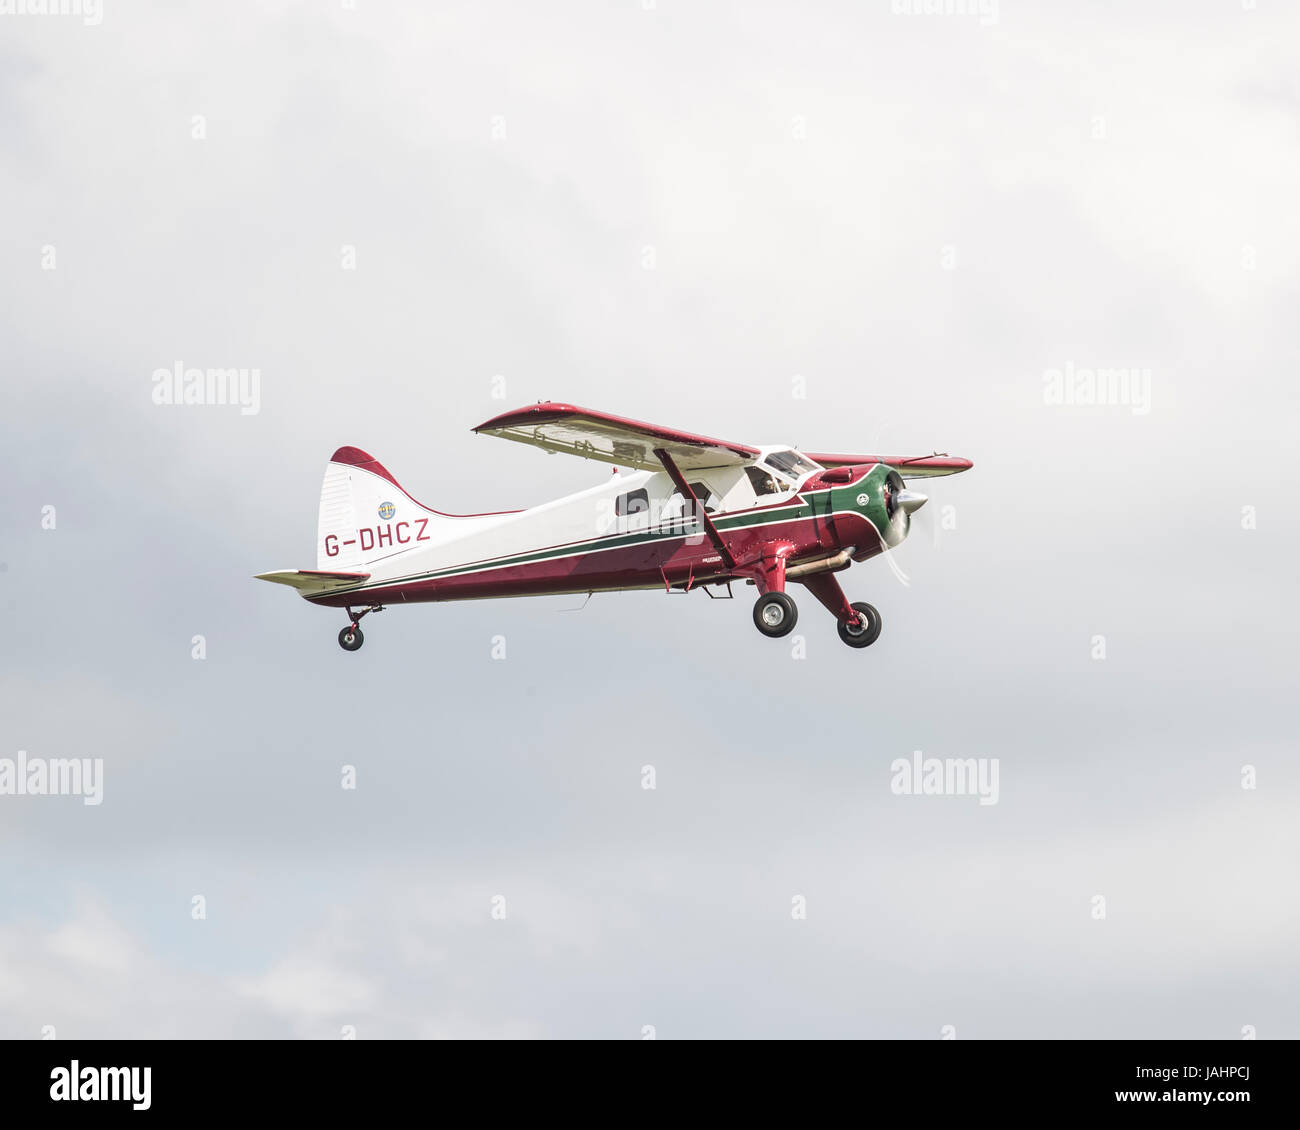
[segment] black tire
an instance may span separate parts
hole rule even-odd
[[[350,652],[360,649],[364,641],[364,637],[360,628],[349,625],[340,631],[338,637],[338,642],[343,649]]]
[[[783,637],[793,630],[797,621],[797,608],[791,597],[782,593],[769,593],[759,598],[754,607],[753,617],[755,625],[763,635],[773,638]]]
[[[866,622],[856,631],[842,621],[837,623],[838,631],[842,641],[852,647],[865,648],[877,641],[882,627],[881,617],[877,609],[869,603],[859,602],[850,605]]]

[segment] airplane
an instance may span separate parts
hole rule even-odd
[[[612,476],[595,487],[526,509],[463,515],[447,514],[416,501],[378,460],[354,446],[339,447],[327,463],[319,504],[316,569],[271,571],[256,578],[290,586],[312,604],[345,609],[349,622],[337,636],[342,649],[353,653],[363,645],[362,617],[404,603],[663,588],[668,593],[701,590],[726,600],[733,582],[745,581],[758,589],[752,617],[760,634],[779,639],[794,629],[798,613],[788,587],[798,583],[834,615],[841,640],[855,649],[871,646],[881,634],[881,614],[869,602],[849,602],[834,574],[898,546],[909,533],[911,517],[928,499],[904,480],[955,474],[972,468],[971,460],[947,455],[901,456],[807,452],[783,445],[754,446],[706,437],[561,403],[543,402],[487,420],[473,431],[614,465]]]

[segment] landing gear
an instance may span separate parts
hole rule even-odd
[[[366,614],[383,610],[383,605],[374,605],[355,614],[349,606],[346,610],[350,621],[349,625],[339,632],[338,641],[341,647],[346,651],[353,652],[359,650],[364,642],[364,636],[359,626],[359,622]]]
[[[880,613],[870,604],[863,602],[849,603],[832,571],[828,571],[799,578],[800,582],[836,617],[838,634],[843,642],[854,648],[865,648],[877,641],[882,625]]]
[[[881,633],[882,623],[880,614],[870,603],[856,602],[850,606],[858,615],[858,620],[854,622],[837,621],[838,633],[842,641],[852,647],[865,648],[875,642]]]
[[[754,607],[753,617],[755,625],[762,634],[774,638],[783,637],[793,630],[797,621],[797,608],[793,600],[784,592],[769,592],[758,599]]]

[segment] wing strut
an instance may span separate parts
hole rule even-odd
[[[684,498],[692,503],[695,513],[700,519],[711,542],[722,558],[728,569],[733,569],[736,564],[735,560],[710,517],[705,510],[703,502],[698,499],[678,468],[671,455],[663,448],[655,448],[653,453],[663,465],[666,472]]]

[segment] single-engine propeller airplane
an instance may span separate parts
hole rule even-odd
[[[870,603],[849,603],[834,574],[900,544],[909,532],[911,516],[928,497],[905,486],[905,480],[967,471],[972,461],[947,455],[901,456],[800,452],[789,446],[753,446],[705,437],[560,403],[546,402],[489,419],[473,431],[614,464],[614,475],[596,487],[523,510],[467,515],[450,515],[416,502],[381,463],[359,448],[344,446],[332,455],[325,472],[319,507],[316,569],[260,573],[258,579],[289,585],[314,604],[344,608],[349,621],[337,638],[347,652],[362,647],[361,618],[392,604],[482,598],[662,588],[669,592],[703,588],[711,596],[739,579],[757,586],[753,623],[767,637],[783,637],[796,626],[797,608],[787,589],[791,582],[802,585],[835,616],[843,642],[860,649],[873,644],[881,632],[881,615]]]

